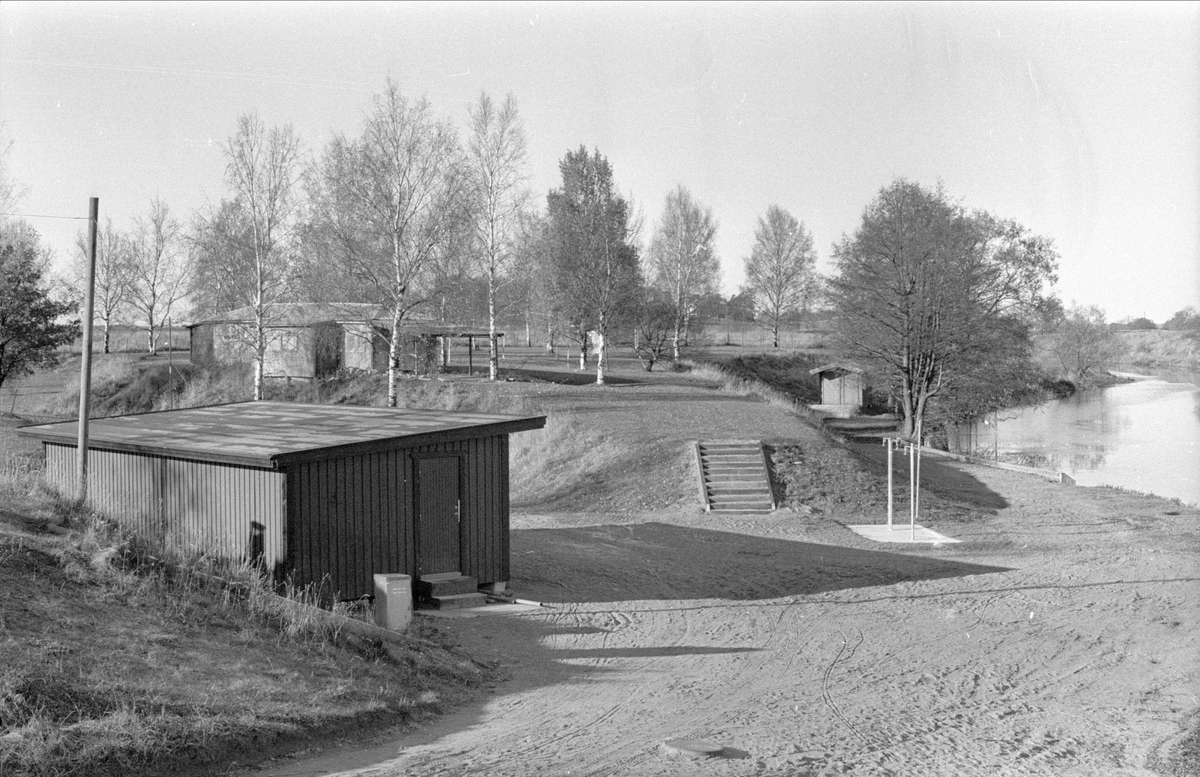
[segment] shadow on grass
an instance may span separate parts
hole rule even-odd
[[[670,599],[759,600],[897,583],[1009,571],[1003,568],[921,556],[778,539],[657,523],[512,531],[512,587],[521,596],[547,602],[596,602]]]
[[[504,367],[503,373],[505,377],[521,380],[547,382],[562,385],[581,386],[597,384],[594,370],[586,372],[574,372],[566,370],[541,370],[537,369]],[[605,385],[611,386],[637,384],[643,381],[606,374]]]
[[[946,499],[994,512],[1008,507],[1009,503],[1003,496],[989,488],[975,477],[950,463],[923,455],[920,461],[920,481],[922,491],[930,491]],[[871,443],[855,442],[848,446],[858,457],[868,463],[876,473],[881,473],[886,479],[887,455],[886,450],[880,442]],[[909,474],[909,458],[899,450],[893,453],[893,474],[897,491],[907,493]]]

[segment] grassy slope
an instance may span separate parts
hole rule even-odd
[[[86,513],[67,509],[10,461],[0,484],[0,680],[0,775],[57,775],[170,773],[238,758],[241,753],[265,754],[298,746],[310,733],[357,729],[365,719],[396,724],[420,720],[471,694],[490,678],[489,670],[437,643],[438,634],[426,624],[419,625],[410,644],[385,652],[380,645],[341,636],[308,622],[285,619],[256,598],[194,574],[192,565],[152,563],[144,550],[114,534]],[[74,528],[69,533],[51,530],[66,521]]]

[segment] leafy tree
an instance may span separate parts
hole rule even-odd
[[[1120,322],[1111,322],[1107,325],[1110,330],[1123,332],[1128,331],[1150,331],[1157,330],[1158,326],[1150,319],[1142,317],[1136,318],[1128,318]]]
[[[862,223],[853,236],[845,236],[834,248],[836,275],[830,279],[830,298],[837,313],[839,333],[850,355],[870,363],[878,373],[890,376],[890,390],[903,412],[903,432],[912,439],[932,399],[968,382],[970,376],[986,370],[999,339],[1007,333],[1028,337],[1028,321],[1047,304],[1042,288],[1053,281],[1057,257],[1051,243],[1012,221],[999,220],[984,212],[970,212],[950,201],[941,187],[931,190],[902,178],[883,188],[864,212]]]
[[[128,235],[114,228],[111,219],[106,219],[104,227],[98,231],[94,272],[93,293],[95,315],[101,320],[103,329],[103,353],[110,353],[110,327],[120,321],[131,300],[134,280],[132,261],[132,249]],[[76,250],[72,257],[69,270],[72,289],[81,299],[85,291],[90,265],[88,237],[81,231],[76,238]]]
[[[1025,404],[1033,404],[1043,399],[1043,374],[1034,365],[1032,340],[1028,323],[1015,316],[997,318],[995,325],[982,333],[986,339],[987,358],[961,364],[957,379],[945,386],[928,406],[926,429],[939,436],[939,430],[944,430],[948,447],[952,431],[997,411]]]
[[[672,350],[677,332],[678,318],[676,305],[661,294],[651,291],[639,306],[634,321],[634,334],[632,347],[646,372],[651,372],[656,363]]]
[[[564,185],[548,194],[548,233],[549,281],[556,308],[580,346],[580,368],[586,368],[588,333],[594,330],[598,336],[597,383],[604,384],[609,336],[622,316],[634,308],[642,284],[636,245],[637,225],[627,200],[615,193],[611,165],[598,151],[591,154],[582,146],[577,152],[568,152],[559,165]]]
[[[1125,348],[1120,336],[1111,330],[1105,320],[1105,313],[1097,306],[1071,306],[1052,337],[1052,352],[1067,375],[1076,384],[1085,385],[1097,373],[1113,367],[1124,354]]]
[[[0,386],[9,378],[31,373],[36,366],[54,366],[58,360],[58,349],[73,342],[79,334],[79,321],[65,319],[77,309],[73,303],[52,299],[45,282],[44,272],[45,258],[39,251],[36,233],[28,229],[15,229],[6,222],[0,228]]]
[[[182,237],[180,224],[171,214],[168,205],[160,198],[155,196],[146,215],[136,217],[130,241],[130,281],[129,306],[146,320],[148,353],[157,353],[157,333],[171,315],[172,308],[186,293],[189,268],[181,241]]]
[[[773,204],[759,220],[752,252],[745,262],[746,288],[753,293],[756,311],[766,327],[771,331],[773,346],[778,348],[780,323],[788,316],[803,309],[812,289],[816,256],[811,233],[787,211]]]
[[[1167,330],[1189,330],[1193,331],[1200,330],[1200,312],[1195,307],[1189,306],[1177,312],[1169,320],[1162,325],[1162,329]]]
[[[335,135],[309,179],[314,221],[313,230],[321,235],[345,287],[356,291],[356,296],[385,306],[391,313],[387,406],[397,405],[403,321],[410,311],[430,297],[429,266],[453,229],[462,221],[471,178],[452,124],[436,118],[427,99],[412,101],[402,96],[395,81],[389,78],[382,94],[375,94],[358,138]]]
[[[698,203],[686,188],[680,185],[666,199],[662,216],[651,240],[648,257],[654,286],[665,294],[674,308],[675,318],[672,337],[674,359],[679,360],[681,345],[687,338],[688,326],[700,297],[715,292],[719,281],[720,269],[714,246],[717,224],[711,209]]]
[[[514,244],[520,235],[521,219],[528,199],[524,184],[525,179],[523,170],[526,156],[526,138],[515,99],[510,93],[498,109],[486,91],[470,110],[471,132],[468,157],[474,177],[475,212],[474,225],[487,292],[489,338],[489,378],[496,381],[499,376],[499,359],[497,337],[497,309],[499,289],[514,256]]]
[[[754,321],[754,293],[743,286],[737,294],[733,295],[728,299],[725,314],[729,319],[737,321]]]
[[[189,296],[193,316],[207,317],[249,305],[250,300],[245,293],[245,279],[251,277],[255,266],[252,231],[242,207],[233,200],[222,200],[215,208],[211,207],[196,216],[189,231],[188,248],[192,271],[189,278]]]

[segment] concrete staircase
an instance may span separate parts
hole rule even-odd
[[[735,441],[703,441],[695,443],[695,448],[701,488],[701,495],[705,510],[711,512],[768,513],[776,508],[765,455],[760,441]]]
[[[445,610],[480,606],[487,603],[487,596],[478,592],[478,581],[473,577],[467,577],[458,572],[448,572],[420,576],[416,584],[417,603],[423,608]]]

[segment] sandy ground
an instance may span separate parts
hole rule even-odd
[[[487,703],[450,715],[429,729],[375,747],[267,767],[269,775],[831,775],[1110,775],[1193,774],[1197,761],[1177,761],[1200,721],[1200,569],[1197,562],[1197,511],[1169,501],[1106,489],[1070,488],[1025,475],[957,464],[958,486],[971,481],[988,502],[974,519],[934,527],[964,542],[938,547],[873,544],[832,521],[781,511],[766,517],[721,517],[692,512],[646,515],[543,515],[514,517],[515,594],[547,604],[533,613],[443,620],[446,629],[475,657],[507,666],[512,677]],[[697,758],[666,744],[681,738],[708,741],[719,754]]]

